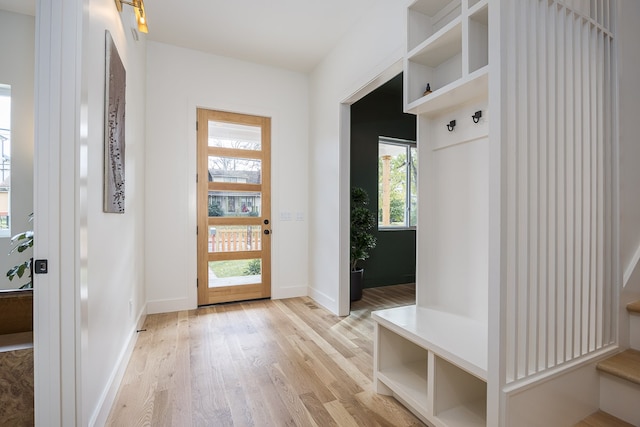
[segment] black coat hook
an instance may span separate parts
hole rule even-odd
[[[471,116],[474,123],[478,123],[480,119],[482,116],[482,112],[483,111],[479,110],[475,112],[474,115]]]
[[[456,120],[452,120],[446,125],[449,132],[453,131],[456,125]]]

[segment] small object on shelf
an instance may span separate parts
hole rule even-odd
[[[430,94],[432,92],[430,86],[430,85],[431,84],[427,83],[426,89],[424,93],[423,92],[423,96]]]
[[[446,125],[449,132],[452,132],[454,129],[456,125],[456,120],[452,120]]]
[[[474,115],[471,116],[474,123],[478,123],[480,119],[482,116],[482,112],[483,111],[479,110],[475,112]]]

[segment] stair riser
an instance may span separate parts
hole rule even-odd
[[[640,350],[640,315],[636,314],[632,314],[630,317],[630,348],[637,350]]]
[[[628,381],[605,373],[600,373],[600,409],[621,419],[634,425],[640,426],[640,412],[637,408],[640,401],[640,385],[635,384]]]

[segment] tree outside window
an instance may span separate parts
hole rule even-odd
[[[391,138],[379,137],[378,171],[378,229],[387,229],[410,228],[415,227],[417,223],[417,158],[416,145],[414,141],[400,140]]]

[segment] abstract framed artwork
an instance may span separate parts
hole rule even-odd
[[[124,213],[125,209],[125,107],[126,71],[110,33],[106,30],[105,104],[104,167],[104,190],[103,211],[109,213]]]

